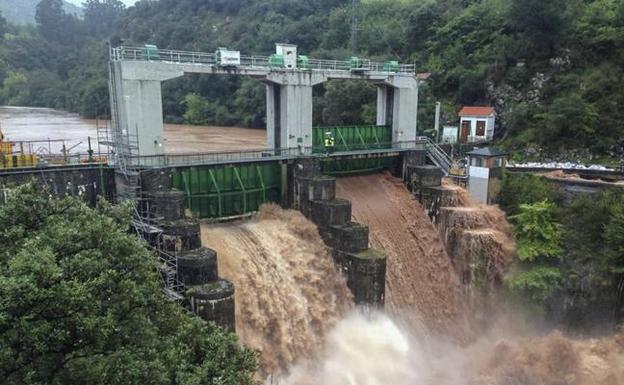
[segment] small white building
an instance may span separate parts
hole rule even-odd
[[[493,107],[484,107],[466,106],[461,109],[459,113],[460,120],[459,137],[459,141],[462,143],[468,143],[492,140],[494,135],[495,120],[496,116],[495,111]]]

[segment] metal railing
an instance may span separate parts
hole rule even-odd
[[[130,156],[124,161],[128,168],[149,168],[172,167],[237,163],[294,159],[308,157],[317,157],[321,158],[375,154],[382,154],[412,150],[426,150],[428,141],[426,138],[418,138],[414,141],[407,141],[390,143],[386,148],[375,148],[347,151],[332,151],[324,147],[305,147],[274,149],[259,149],[240,151],[170,154],[143,156]],[[325,151],[316,151],[320,149]]]
[[[427,154],[432,162],[437,166],[443,171],[445,175],[448,175],[453,162],[450,156],[437,144],[429,138],[422,138],[426,140],[426,146]]]
[[[214,53],[171,50],[160,49],[156,50],[147,49],[143,47],[126,47],[122,46],[111,49],[110,54],[111,61],[148,61],[184,64],[213,65],[217,65],[217,59]],[[412,74],[412,76],[417,72],[414,64],[400,64],[391,71],[385,63],[362,60],[361,66],[353,69],[348,60],[339,60],[309,59],[308,63],[297,68],[298,70],[321,71],[340,71],[351,72],[355,71]],[[251,56],[241,55],[239,67],[257,68],[264,69],[286,70],[288,68],[272,65],[268,57],[255,55]]]

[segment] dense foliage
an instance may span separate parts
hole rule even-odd
[[[591,194],[564,194],[557,184],[539,176],[507,173],[504,178],[501,205],[511,217],[516,229],[519,247],[516,273],[509,278],[508,283],[511,289],[541,305],[551,320],[577,327],[592,328],[599,324],[612,322],[624,319],[624,193],[622,189],[607,189]]]
[[[358,55],[378,60],[396,59],[416,63],[420,72],[433,72],[433,78],[422,92],[418,125],[422,132],[432,126],[435,100],[442,101],[445,122],[457,124],[455,112],[463,104],[495,105],[499,115],[497,135],[510,147],[523,148],[530,146],[533,153],[541,154],[543,150],[564,155],[568,149],[576,149],[575,155],[601,154],[610,155],[622,150],[624,134],[624,92],[624,2],[617,0],[432,0],[426,1],[366,0],[357,7],[358,29]],[[87,0],[84,22],[48,11],[61,0],[45,0],[42,11],[54,17],[38,18],[37,29],[11,26],[0,45],[0,82],[2,86],[1,103],[39,105],[66,108],[89,116],[107,113],[105,40],[111,39],[113,43],[136,44],[154,43],[163,48],[210,51],[219,46],[227,46],[249,54],[270,54],[276,41],[296,43],[303,54],[319,58],[346,59],[350,54],[351,0],[300,1],[296,0],[141,0],[133,7],[124,10],[117,0]],[[189,122],[264,126],[263,85],[250,79],[195,77],[189,76],[166,83],[164,96],[166,118],[171,121],[183,121],[188,108],[198,108],[202,115],[191,110]],[[315,124],[369,123],[375,107],[374,94],[366,85],[357,83],[342,89],[328,84],[315,90]]]
[[[558,265],[563,253],[562,245],[563,233],[561,224],[557,223],[554,218],[556,206],[548,201],[543,201],[538,203],[528,204],[520,204],[519,213],[510,218],[515,226],[518,243],[518,257],[520,261],[520,269],[508,282],[512,290],[517,291],[522,295],[534,302],[542,303],[548,299],[559,286],[561,282],[561,272]]]
[[[124,206],[115,207],[102,203],[98,209],[90,209],[75,198],[49,198],[47,191],[39,191],[32,185],[26,185],[14,191],[0,209],[0,296],[0,375],[4,384],[250,384],[255,365],[254,354],[240,347],[234,335],[224,333],[216,326],[189,315],[178,305],[165,300],[160,288],[160,281],[154,268],[155,258],[134,236],[127,234],[131,212]]]
[[[11,23],[18,24],[26,24],[35,22],[36,7],[40,0],[0,0],[0,10]],[[80,8],[66,1],[63,1],[63,7],[66,12],[77,15],[81,15],[82,11]]]

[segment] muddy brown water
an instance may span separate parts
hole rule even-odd
[[[8,107],[0,107],[0,125],[7,139],[15,142],[26,141],[41,141],[33,145],[32,151],[46,150],[49,146],[53,153],[60,153],[62,143],[48,143],[48,139],[55,140],[64,139],[66,148],[73,148],[72,152],[86,152],[88,148],[88,137],[92,137],[92,147],[97,153],[98,149],[96,140],[97,136],[96,121],[81,118],[78,114],[48,108]],[[235,127],[197,126],[174,124],[165,124],[166,149],[168,153],[227,151],[257,149],[266,148],[266,131],[262,129],[252,129]],[[100,126],[110,123],[107,121],[98,121]]]

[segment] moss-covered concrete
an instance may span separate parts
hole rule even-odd
[[[235,332],[235,303],[234,296],[235,292],[233,284],[226,280],[221,279],[202,285],[187,288],[187,295],[189,302],[192,311],[203,319],[208,321],[212,321],[226,330]]]
[[[363,252],[355,253],[342,252],[335,250],[333,255],[336,263],[347,279],[347,284],[353,294],[355,304],[364,305],[375,307],[383,307],[385,298],[385,287],[386,257],[381,253],[373,249],[369,249]]]
[[[205,247],[202,247],[194,250],[182,252],[177,255],[178,265],[178,277],[180,281],[186,285],[200,285],[209,283],[218,279],[217,255],[216,251]]]

